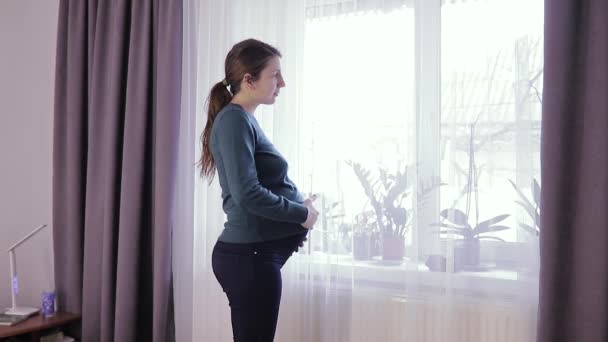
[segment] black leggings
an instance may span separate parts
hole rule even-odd
[[[231,310],[232,329],[235,342],[273,342],[278,318],[282,287],[282,280],[280,270],[304,238],[304,235],[296,235],[278,240],[255,243],[246,243],[240,244],[217,241],[212,254],[212,266],[214,274],[227,296]]]

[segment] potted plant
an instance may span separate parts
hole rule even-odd
[[[378,233],[373,211],[365,211],[355,216],[355,222],[353,226],[352,244],[353,258],[356,260],[370,260],[374,256],[379,254],[378,237]]]
[[[478,266],[480,259],[480,240],[486,239],[492,240],[505,241],[497,237],[485,235],[485,234],[509,229],[509,226],[497,225],[502,221],[511,215],[507,214],[499,215],[478,223],[478,218],[474,224],[470,224],[469,215],[458,209],[443,209],[440,214],[442,222],[435,225],[441,226],[441,233],[446,234],[454,234],[458,235],[462,238],[457,240],[454,252],[454,261],[457,269],[468,266]]]
[[[479,195],[478,182],[481,171],[476,165],[475,154],[488,140],[487,136],[479,142],[474,141],[475,133],[475,128],[479,117],[478,117],[470,126],[470,133],[467,146],[465,150],[469,156],[468,165],[468,169],[466,173],[467,181],[460,196],[456,200],[451,208],[442,210],[440,213],[441,222],[432,225],[440,227],[440,233],[445,234],[454,234],[458,235],[462,238],[457,240],[454,250],[454,261],[455,269],[461,269],[464,267],[474,267],[479,266],[480,260],[480,240],[486,239],[491,240],[505,241],[503,239],[486,234],[501,231],[511,228],[510,227],[498,224],[510,216],[509,214],[499,215],[480,222]],[[466,195],[466,207],[464,211],[454,208],[461,197]],[[472,204],[475,204],[475,215],[474,220],[470,217]],[[490,136],[495,136],[503,131],[489,135]]]
[[[407,168],[402,172],[398,171],[394,174],[389,174],[384,168],[379,170],[380,177],[374,180],[370,175],[370,171],[365,169],[358,163],[347,161],[347,164],[352,167],[354,172],[363,188],[375,215],[375,221],[380,237],[381,252],[383,260],[399,261],[403,260],[405,249],[405,234],[408,232],[410,215],[407,210],[403,207],[403,201],[408,195],[409,188],[407,178]]]

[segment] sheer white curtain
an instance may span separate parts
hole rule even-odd
[[[224,60],[227,53],[234,44],[244,39],[255,38],[263,40],[279,48],[284,56],[282,60],[282,70],[288,86],[282,90],[281,98],[275,106],[259,108],[256,116],[268,135],[280,149],[287,159],[291,161],[297,158],[297,141],[293,139],[298,133],[297,126],[301,96],[297,94],[302,90],[295,84],[300,83],[302,59],[297,51],[301,51],[304,17],[303,6],[300,10],[301,2],[276,0],[258,1],[238,0],[240,1],[200,1],[197,13],[197,23],[191,28],[197,33],[197,107],[196,134],[200,135],[206,122],[206,112],[204,106],[210,87],[224,78]],[[228,304],[226,298],[214,277],[211,268],[211,251],[223,226],[225,218],[221,206],[221,191],[216,177],[211,184],[197,176],[195,183],[195,190],[193,270],[193,341],[229,341],[232,337]],[[200,143],[197,139],[196,148],[195,158],[200,157]]]
[[[193,240],[195,231],[194,218],[195,211],[194,207],[195,181],[195,170],[194,166],[196,146],[193,142],[197,136],[196,128],[197,116],[197,95],[198,76],[196,71],[198,67],[197,53],[198,41],[198,31],[194,29],[198,22],[198,1],[184,1],[183,16],[182,93],[181,104],[177,178],[174,202],[174,215],[172,243],[173,249],[173,279],[176,337],[176,342],[193,342],[193,292],[194,280],[194,245]]]
[[[437,0],[321,0],[315,1],[246,0],[193,2],[185,32],[191,43],[193,60],[184,69],[190,80],[187,103],[195,103],[196,122],[183,137],[185,146],[197,146],[184,154],[185,175],[193,182],[194,196],[183,199],[178,209],[193,221],[182,220],[183,233],[175,239],[177,275],[183,281],[176,285],[178,324],[195,341],[230,341],[231,334],[228,303],[211,271],[210,253],[224,222],[217,179],[209,185],[197,176],[192,166],[200,151],[198,137],[207,119],[203,106],[210,86],[223,78],[223,59],[233,43],[252,36],[277,46],[283,54],[282,64],[287,85],[275,106],[261,108],[257,115],[265,131],[290,162],[290,174],[302,191],[322,194],[318,204],[323,215],[303,251],[293,256],[283,270],[284,289],[276,341],[481,341],[486,342],[531,341],[535,339],[538,261],[537,188],[539,169],[540,104],[542,96],[542,0],[441,1]]]

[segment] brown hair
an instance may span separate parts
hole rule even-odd
[[[210,182],[215,174],[216,166],[210,148],[211,130],[216,117],[220,110],[231,102],[233,96],[237,94],[241,88],[241,82],[245,74],[250,74],[253,82],[259,78],[261,72],[273,57],[281,57],[280,53],[277,49],[266,43],[255,39],[248,39],[235,44],[227,54],[225,62],[225,80],[219,82],[213,86],[207,99],[208,116],[206,125],[201,135],[202,152],[201,157],[198,163],[201,169],[201,177],[208,177]],[[226,81],[228,85],[224,85],[224,81]]]

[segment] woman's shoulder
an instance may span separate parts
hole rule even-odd
[[[214,125],[224,121],[224,124],[237,123],[246,123],[251,124],[249,114],[245,111],[240,106],[230,103],[221,109],[216,118]]]
[[[241,107],[228,104],[218,113],[213,126],[220,125],[228,125],[230,126],[235,124],[240,125],[244,124],[251,125],[251,122],[248,115]]]
[[[212,135],[232,136],[235,134],[252,134],[256,137],[258,133],[255,125],[251,120],[250,115],[239,106],[234,106],[229,104],[220,111],[217,116],[212,128]],[[243,133],[236,133],[241,132]]]

